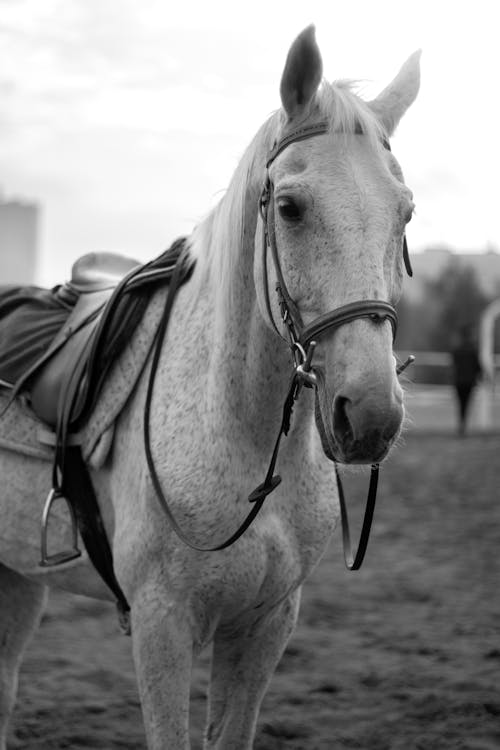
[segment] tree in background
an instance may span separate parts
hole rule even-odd
[[[403,297],[398,306],[399,323],[397,345],[402,350],[449,351],[459,331],[465,326],[477,328],[483,310],[490,300],[482,290],[475,271],[471,266],[462,264],[457,256],[452,255],[449,262],[437,278],[424,280],[424,293],[421,300],[411,301]]]
[[[466,326],[477,332],[482,311],[491,300],[482,290],[475,271],[471,266],[462,264],[458,256],[452,255],[449,262],[436,279],[424,280],[424,292],[422,298],[416,301],[411,301],[403,297],[397,307],[399,321],[397,343],[397,350],[414,352],[423,351],[450,352],[456,344],[461,330]],[[420,363],[417,355],[417,361],[411,372],[411,379],[417,382],[436,383],[451,383],[452,377],[451,369]]]
[[[462,265],[454,256],[435,280],[428,280],[425,284],[425,299],[433,314],[433,320],[428,330],[429,349],[437,351],[449,351],[460,330],[466,327],[477,330],[482,312],[490,300],[481,288],[474,268],[468,265]]]
[[[432,311],[429,307],[429,304],[423,300],[413,301],[403,296],[397,305],[398,321],[398,329],[396,343],[396,348],[400,350],[409,351],[427,351],[430,347],[430,331],[434,325]]]

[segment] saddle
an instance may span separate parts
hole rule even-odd
[[[98,359],[98,339],[107,340],[112,323],[104,312],[113,295],[130,273],[139,267],[138,263],[122,256],[106,253],[92,253],[81,258],[74,264],[70,281],[58,288],[56,295],[59,300],[72,308],[64,324],[55,335],[44,354],[33,363],[15,385],[15,392],[29,391],[31,408],[44,423],[54,429],[66,422],[69,428],[80,417],[85,418],[84,408],[89,402],[89,388],[93,372],[107,365]]]
[[[78,442],[78,431],[90,417],[111,367],[121,352],[143,316],[153,292],[169,283],[175,268],[183,283],[190,277],[194,264],[187,254],[185,241],[182,237],[156,259],[144,265],[124,256],[111,253],[90,253],[79,259],[73,266],[70,281],[49,292],[24,288],[18,295],[24,305],[42,302],[42,307],[56,310],[50,319],[50,340],[42,353],[19,375],[12,386],[10,402],[20,395],[26,396],[33,413],[51,430],[54,455],[51,489],[44,508],[42,528],[42,565],[49,566],[67,562],[81,554],[77,544],[77,525],[93,564],[116,596],[119,610],[122,615],[128,610],[128,605],[114,575],[111,551],[105,533],[88,469],[83,460]],[[50,556],[47,552],[47,530],[51,508],[54,502],[61,497],[67,502],[73,521],[73,548]],[[38,312],[38,350],[43,344],[43,314]],[[10,310],[14,305],[15,290],[9,289],[7,295]],[[23,331],[17,328],[12,336],[23,339]],[[53,335],[54,322],[58,320],[64,322]],[[33,313],[24,318],[33,321]],[[20,318],[19,313],[14,319],[18,325]]]
[[[69,308],[70,312],[42,355],[33,362],[15,382],[12,394],[13,398],[22,393],[28,396],[31,408],[40,420],[58,434],[60,439],[78,430],[88,419],[102,389],[106,375],[142,317],[155,288],[167,284],[184,247],[184,240],[179,240],[155,260],[144,265],[122,255],[111,253],[90,253],[80,258],[73,266],[70,281],[57,288],[54,293],[59,303]],[[185,278],[191,270],[186,263]]]

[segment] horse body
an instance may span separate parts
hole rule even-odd
[[[242,160],[224,199],[188,241],[197,264],[190,282],[180,289],[163,347],[154,389],[151,419],[152,451],[164,491],[181,528],[200,546],[214,545],[231,535],[248,511],[248,493],[264,479],[290,378],[290,353],[277,337],[272,324],[280,325],[280,308],[273,296],[269,308],[264,299],[264,277],[273,291],[276,273],[262,254],[262,219],[257,211],[267,155],[278,135],[320,116],[331,118],[331,132],[289,146],[269,168],[275,191],[275,230],[284,276],[305,323],[329,310],[359,299],[397,300],[401,290],[401,241],[412,203],[393,158],[380,143],[381,134],[389,135],[418,91],[418,62],[414,57],[371,108],[343,89],[318,91],[322,63],[310,28],[291,47],[281,85],[282,110],[261,128]],[[295,624],[302,583],[317,562],[339,517],[337,486],[329,458],[360,463],[382,460],[398,434],[403,417],[402,394],[395,372],[390,324],[361,318],[320,337],[314,363],[326,383],[319,400],[312,389],[304,389],[295,405],[292,430],[284,442],[278,462],[282,481],[246,534],[228,549],[217,552],[196,552],[177,539],[156,498],[143,454],[143,419],[148,367],[116,422],[112,451],[104,466],[92,475],[113,553],[116,575],[131,607],[133,648],[148,743],[150,749],[189,747],[188,720],[190,674],[193,655],[213,640],[213,657],[205,747],[251,749],[260,702]],[[35,546],[28,552],[0,544],[1,649],[8,668],[1,670],[0,718],[5,726],[12,709],[19,659],[43,608],[45,584],[54,584],[89,595],[108,596],[96,573],[84,559],[61,571],[35,572]],[[0,501],[4,518],[10,506],[11,539],[34,539],[40,511],[35,509],[50,480],[50,464],[2,453],[2,476],[13,478]],[[162,292],[158,292],[146,314],[154,325]],[[324,426],[322,440],[316,425],[319,418]]]

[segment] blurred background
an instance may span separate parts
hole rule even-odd
[[[355,78],[363,98],[373,98],[393,78],[406,58],[417,48],[423,49],[421,93],[393,138],[393,149],[415,194],[417,212],[407,231],[415,277],[406,281],[397,346],[401,357],[414,352],[417,362],[408,372],[408,407],[414,426],[448,430],[456,427],[451,352],[464,325],[470,327],[482,361],[484,377],[472,393],[468,420],[473,429],[491,430],[500,425],[500,410],[494,387],[500,340],[494,305],[500,297],[500,235],[497,180],[499,167],[497,74],[500,67],[494,2],[421,2],[416,5],[394,0],[350,3],[318,2],[252,2],[243,7],[233,2],[188,2],[174,4],[152,0],[0,0],[0,281],[51,286],[67,278],[72,262],[86,251],[115,250],[145,261],[160,253],[175,237],[189,232],[221,196],[240,157],[259,126],[279,104],[278,84],[291,41],[308,23],[315,23],[327,78]]]

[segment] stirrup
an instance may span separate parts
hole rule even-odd
[[[41,540],[41,559],[39,565],[42,567],[53,567],[68,562],[81,556],[81,551],[78,547],[78,536],[76,516],[73,507],[63,493],[58,489],[52,488],[47,497],[44,508],[42,517]],[[72,548],[64,550],[49,556],[47,549],[47,541],[49,520],[52,507],[55,501],[62,497],[66,503],[70,513],[72,532]]]

